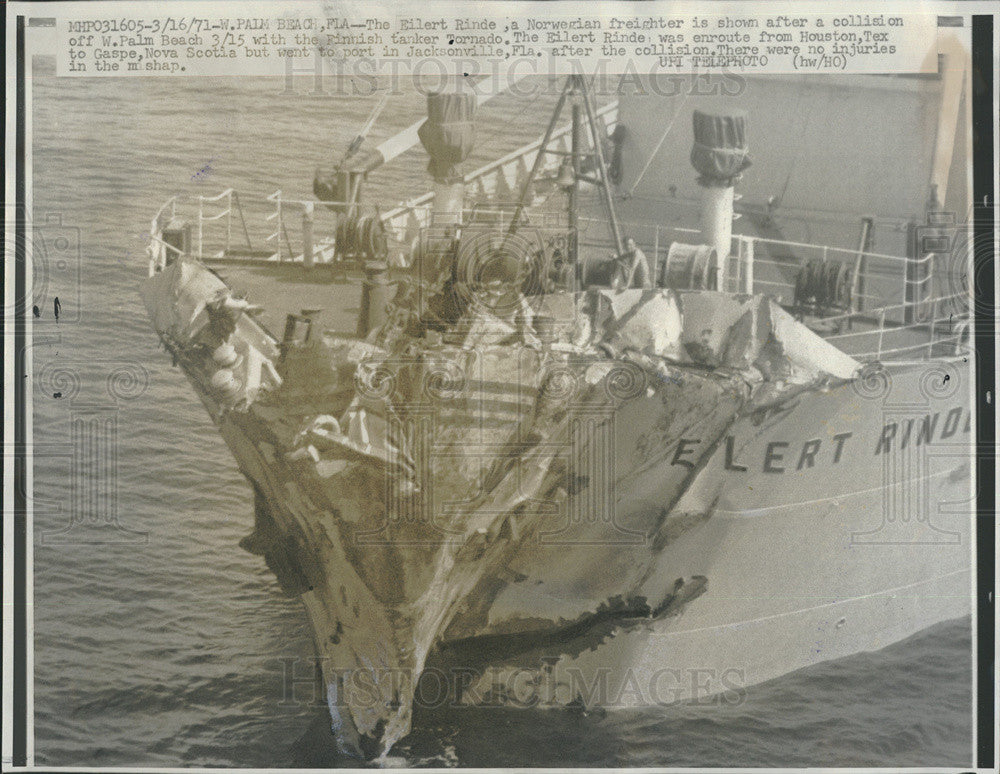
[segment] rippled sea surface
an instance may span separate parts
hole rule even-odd
[[[35,761],[38,765],[295,767],[348,765],[333,753],[325,708],[309,700],[312,647],[304,610],[296,599],[285,597],[262,561],[236,545],[252,526],[251,493],[194,393],[157,344],[139,298],[149,220],[166,197],[175,193],[214,193],[229,186],[308,200],[315,166],[338,156],[377,100],[310,95],[308,78],[289,93],[279,79],[58,79],[40,64],[32,79],[36,248],[48,251],[45,267],[36,271],[39,312],[34,334],[34,654]],[[466,709],[417,712],[413,734],[392,752],[399,765],[878,766],[968,764],[971,754],[969,620],[943,623],[890,648],[804,669],[748,691],[743,702],[623,713]],[[483,111],[476,162],[496,157],[542,132],[554,97],[546,95],[514,114],[508,102]],[[420,192],[425,186],[424,158],[415,153],[374,176],[368,192],[391,203]],[[421,117],[420,95],[395,95],[371,136],[376,142]],[[96,417],[111,443],[75,459],[71,417]],[[285,694],[288,673],[299,679],[295,702]],[[73,487],[74,476],[109,486]],[[63,307],[58,323],[52,318],[55,295]],[[97,522],[73,517],[97,512]]]

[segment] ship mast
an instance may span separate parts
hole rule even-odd
[[[567,156],[559,175],[559,182],[567,189],[570,236],[570,259],[574,266],[578,264],[578,244],[577,235],[580,181],[592,183],[600,188],[616,255],[621,255],[625,250],[613,201],[607,166],[602,144],[604,133],[598,120],[585,78],[578,73],[567,77],[531,169],[522,186],[517,204],[507,232],[508,237],[515,233],[531,195],[531,187],[541,169],[546,153]],[[572,141],[570,153],[548,147],[567,99],[571,100],[572,126]],[[584,120],[589,128],[593,151],[585,150]],[[592,158],[595,177],[584,174],[584,160]]]

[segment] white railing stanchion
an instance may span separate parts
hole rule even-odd
[[[274,213],[266,216],[267,221],[277,220],[275,232],[268,236],[265,241],[275,240],[276,254],[279,263],[282,259],[281,237],[282,229],[282,209],[281,196],[282,192],[280,189],[267,197],[267,200],[275,203],[276,209]]]
[[[881,359],[882,350],[885,325],[885,319],[886,311],[884,307],[880,312],[879,322],[877,350],[876,359]]]
[[[224,252],[228,253],[230,249],[232,236],[232,226],[233,194],[233,190],[229,189],[228,194],[227,217],[227,230],[225,248]]]
[[[653,266],[651,268],[652,279],[655,287],[659,268],[659,242],[660,228],[658,222],[655,226],[654,241],[654,259]]]
[[[236,203],[248,251],[254,249],[250,238],[241,202],[240,201],[238,192],[233,191],[233,196]]]
[[[198,244],[197,254],[198,260],[202,260],[203,256],[203,208],[204,198],[199,195],[198,200],[198,226],[197,230]]]
[[[303,212],[302,229],[303,263],[306,268],[311,268],[314,264],[313,229],[314,208],[311,202],[305,205]]]
[[[276,240],[275,240],[278,253],[278,257],[279,263],[282,259],[281,239],[282,223],[282,207],[281,192],[279,191],[277,195],[276,212],[276,217],[277,221],[276,226]]]

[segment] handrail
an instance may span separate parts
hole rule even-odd
[[[897,270],[893,270],[882,267],[866,269],[866,276],[901,276]],[[761,265],[770,265],[784,267],[791,265],[787,262],[770,260],[765,258],[758,258],[755,262]],[[926,256],[922,258],[910,260],[906,259],[911,265],[920,265],[928,261],[933,256]],[[733,239],[738,239],[743,242],[759,241],[752,237],[743,238],[734,236]],[[840,248],[829,247],[828,250],[835,251],[840,249]],[[812,249],[821,249],[819,245]],[[919,281],[926,281],[926,276],[925,278]]]
[[[232,201],[234,201],[237,208],[248,249],[253,249],[243,210],[241,201],[238,192],[233,191],[232,196]],[[230,238],[231,236],[231,222],[229,226]]]
[[[851,358],[862,359],[873,356],[879,359],[883,358],[888,355],[893,355],[898,353],[926,349],[930,350],[935,346],[945,345],[951,343],[959,345],[963,338],[963,334],[956,334],[951,336],[896,348],[871,350],[866,352],[851,354]],[[932,354],[929,350],[928,357]],[[967,352],[972,350],[964,350]]]
[[[232,232],[232,222],[233,200],[236,192],[231,187],[214,196],[197,195],[198,211],[197,236],[197,255],[199,259],[203,259],[203,241],[204,223],[219,220],[228,215],[225,250],[229,249]],[[225,198],[227,199],[227,208],[214,215],[204,215],[204,205],[220,201]]]
[[[957,318],[936,317],[928,321],[886,326],[884,319],[880,314],[879,328],[835,334],[823,337],[829,341],[841,341],[847,339],[873,335],[880,329],[893,332],[900,332],[922,328],[932,329],[938,324],[948,321],[960,323],[971,319],[964,316]],[[832,318],[822,318],[823,323]],[[868,316],[868,312],[857,316]]]
[[[227,189],[223,194],[210,197],[191,195],[174,195],[161,207],[161,211],[173,200],[188,203],[195,203],[199,198],[206,203],[219,200],[225,195],[231,195],[238,198],[244,203],[250,205],[272,203],[274,194],[259,196],[241,194],[234,189]],[[314,206],[318,203],[314,200],[301,200],[282,198],[283,206],[303,207]],[[327,205],[348,204],[348,202],[341,202],[324,200],[322,204]]]
[[[858,251],[853,249],[806,243],[740,234],[733,234],[732,239],[739,242],[752,242],[756,244],[772,245],[782,247],[794,247],[803,248],[815,251],[822,251],[827,258],[832,254],[843,255],[853,259]],[[910,258],[901,256],[871,252],[866,252],[864,257],[881,259],[906,265],[919,265],[932,261],[935,254],[930,253],[920,258]],[[623,227],[635,230],[655,227],[687,234],[701,234],[700,230],[695,228],[676,226],[660,226],[654,223],[622,222]],[[602,219],[594,217],[582,216],[579,221],[584,222],[603,223]],[[765,258],[756,258],[755,263],[769,263],[775,265],[786,265],[776,261],[770,261]],[[868,269],[869,274],[878,273],[879,269]]]
[[[183,256],[183,251],[172,245],[166,242],[162,239],[154,234],[150,234],[150,239],[154,240],[160,244],[164,247],[174,252],[179,256]]]
[[[962,293],[957,293],[949,295],[936,297],[906,302],[898,304],[885,306],[870,310],[866,313],[850,312],[835,316],[821,318],[825,321],[831,321],[846,320],[850,318],[855,319],[876,313],[900,310],[904,310],[907,308],[956,299],[964,297],[968,298],[968,294]]]
[[[740,234],[734,234],[731,238],[735,241],[753,242],[757,244],[803,248],[817,251],[822,250],[826,254],[832,253],[845,255],[853,259],[858,250],[852,249],[806,243]],[[918,265],[932,260],[934,254],[930,253],[918,259],[913,259],[896,255],[892,255],[872,252],[865,252],[865,257],[880,259],[911,265]],[[676,226],[661,226],[661,228],[687,234],[701,234],[700,230],[695,228]],[[634,222],[621,222],[624,228],[650,228],[659,225],[651,222],[639,223]],[[579,221],[583,222],[604,223],[601,218],[586,216],[580,216]],[[755,263],[765,263],[767,259],[757,258]]]
[[[223,198],[228,196],[234,192],[234,188],[228,188],[216,196],[208,197],[202,196],[200,197],[203,201],[208,202],[212,202],[221,200]]]
[[[232,187],[212,196],[172,196],[161,205],[153,219],[157,227],[169,206],[173,217],[180,201],[199,203],[199,207],[229,197],[229,207],[213,215],[199,214],[199,223],[215,221],[227,216],[232,217],[234,208],[241,219],[243,232],[248,248],[252,246],[243,211],[243,204],[275,204],[276,210],[268,220],[278,217],[280,226],[271,238],[285,236],[285,243],[289,243],[283,211],[289,207],[305,210],[315,207],[315,202],[282,198],[280,191],[265,197],[240,196]],[[821,251],[828,256],[832,254],[854,257],[857,251],[852,249],[738,234],[732,237],[735,243],[732,254],[741,266],[748,252],[742,246],[759,244]],[[469,182],[538,148],[542,140],[538,140],[466,175],[465,180]],[[865,252],[866,259],[884,260],[911,266],[925,265],[934,259],[934,254],[928,254],[919,258],[909,258],[873,252]],[[433,192],[428,192],[383,214],[382,221],[387,221],[407,212],[414,210],[433,199]],[[700,234],[698,229],[680,226],[665,226],[655,223],[624,222],[625,229],[655,228],[658,238],[665,230],[682,234]],[[935,280],[932,273],[918,279],[906,280],[909,285],[920,287]],[[786,265],[781,262],[757,256],[754,263],[761,265]],[[784,283],[755,278],[754,283],[790,287],[792,283]],[[597,112],[603,115],[612,111],[617,105],[613,101]],[[600,223],[602,219],[584,216],[579,219],[583,223]],[[554,132],[553,140],[571,129],[568,125]],[[868,274],[882,274],[886,270],[869,266]],[[597,243],[602,240],[589,240],[582,235],[581,244]],[[227,230],[227,249],[231,239],[231,222]],[[203,248],[203,236],[199,233],[199,256]],[[338,202],[323,202],[334,206]]]
[[[288,207],[312,210],[315,202],[284,199],[281,190],[264,197],[241,197],[232,187],[212,196],[172,196],[162,204],[153,219],[152,239],[172,254],[183,255],[182,251],[160,239],[161,222],[169,208],[172,217],[176,216],[178,205],[184,202],[196,202],[198,206],[198,230],[197,257],[204,258],[202,224],[229,218],[225,239],[226,251],[231,247],[233,210],[240,216],[247,248],[253,249],[242,203],[274,205],[274,211],[265,217],[267,221],[277,220],[274,232],[266,240],[276,240],[277,260],[284,260],[282,237],[290,257],[294,258],[286,217]],[[825,336],[831,341],[843,341],[878,334],[879,342],[876,352],[881,357],[884,333],[920,327],[933,329],[930,343],[884,351],[888,353],[934,345],[938,340],[934,328],[948,318],[941,317],[905,324],[886,319],[893,312],[923,308],[933,311],[937,304],[967,297],[967,293],[959,292],[948,295],[916,299],[869,309],[864,312],[856,310],[820,318],[825,323],[846,323],[875,317],[878,321],[873,328]],[[746,283],[751,281],[754,288],[767,287],[792,289],[794,283],[754,277],[747,263],[757,244],[792,247],[820,251],[825,255],[842,254],[854,258],[857,250],[745,235],[733,235],[732,272],[727,288],[747,292]],[[656,223],[625,223],[625,227],[648,229],[646,236],[652,235],[653,254],[658,257],[667,234],[699,234],[699,229],[682,226],[666,226]],[[542,142],[538,140],[525,148],[521,148],[466,175],[465,180],[471,181],[539,148]],[[916,259],[866,252],[865,259],[883,259],[912,266],[933,261],[933,253]],[[384,221],[412,210],[434,197],[432,192],[382,215]],[[216,214],[205,215],[204,204],[222,201],[228,197],[228,208]],[[907,287],[921,288],[935,281],[935,274],[930,273],[918,279],[906,280]],[[757,258],[754,263],[762,265],[788,265],[768,258]],[[500,207],[476,207],[467,210],[473,212],[503,211]],[[604,116],[616,108],[614,102],[597,111]],[[553,135],[554,141],[571,128],[567,125]],[[602,240],[589,240],[582,234],[582,244],[598,244]],[[600,218],[582,217],[581,222],[601,222]],[[868,302],[885,297],[865,294]],[[961,321],[964,317],[952,318]]]
[[[171,207],[172,217],[175,213],[177,196],[176,194],[165,201],[157,211],[153,217],[152,221],[158,229],[159,221],[161,216],[168,206]]]
[[[821,249],[837,253],[842,253],[854,258],[858,250],[805,243],[761,237],[755,237],[744,235],[734,235],[733,239],[741,239],[752,240],[759,243],[793,247],[798,247],[816,250]],[[920,259],[916,259],[872,252],[865,252],[865,258],[878,258],[912,265],[921,263],[929,259],[934,254],[930,254]]]
[[[232,187],[211,195],[189,194],[172,196],[161,205],[150,227],[150,235],[158,235],[162,230],[168,213],[173,217],[179,212],[192,226],[192,244],[187,248],[193,257],[203,261],[209,253],[221,245],[220,257],[230,252],[234,245],[234,240],[247,250],[254,251],[254,243],[259,237],[250,233],[265,223],[272,226],[262,238],[274,245],[274,254],[282,261],[298,256],[297,225],[289,222],[290,211],[311,221],[317,211],[315,201],[286,199],[280,190],[266,196],[242,196]],[[332,232],[330,238],[318,240],[328,247],[333,244]],[[209,208],[222,204],[219,212]],[[322,202],[335,208],[336,202]],[[306,255],[304,241],[301,255]],[[225,222],[224,231],[220,230],[221,222]],[[327,251],[328,260],[333,255]],[[240,234],[234,234],[234,227]]]

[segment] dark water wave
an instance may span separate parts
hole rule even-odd
[[[136,288],[146,272],[144,249],[149,220],[166,197],[179,192],[213,194],[229,186],[266,193],[281,188],[287,198],[310,198],[313,169],[341,150],[367,116],[375,100],[308,96],[309,83],[296,94],[284,94],[284,79],[57,79],[38,69],[33,87],[35,223],[48,234],[79,241],[68,268],[51,255],[34,333],[35,443],[49,445],[35,456],[35,752],[40,765],[281,767],[345,765],[332,754],[326,714],[310,678],[311,639],[301,603],[284,596],[262,562],[236,546],[253,522],[249,488],[196,398],[151,334]],[[814,667],[749,690],[742,704],[589,715],[566,709],[532,713],[495,709],[418,712],[414,733],[393,752],[409,765],[962,765],[971,756],[969,622],[945,623],[889,649]],[[84,487],[93,470],[71,468],[71,421],[96,410],[115,430],[117,457],[104,461],[117,487],[98,494]],[[484,111],[475,164],[500,156],[542,131],[552,98],[542,98],[514,123],[509,103]],[[372,177],[369,193],[390,203],[423,190],[425,158],[418,152]],[[419,117],[421,97],[394,95],[371,139],[378,141]],[[108,373],[122,364],[142,369],[131,398],[114,400],[108,395]],[[69,370],[76,386],[46,389],[39,376],[45,367]],[[55,295],[64,309],[59,324],[51,318]],[[74,260],[82,262],[82,283],[77,283]]]

